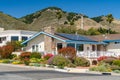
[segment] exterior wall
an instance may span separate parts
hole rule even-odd
[[[116,43],[110,43],[107,47],[107,51],[115,52],[116,53],[120,53],[120,43],[114,44]]]
[[[38,52],[44,52],[45,51],[44,46],[44,37],[45,36],[41,35],[37,37],[28,42],[27,46],[26,47],[26,51],[32,52],[32,46],[34,45],[38,45]]]
[[[29,31],[15,30],[8,30],[4,31],[1,31],[0,34],[0,38],[1,38],[5,37],[6,39],[1,42],[0,45],[1,46],[6,45],[6,43],[12,41],[11,38],[11,36],[18,36],[18,41],[22,41],[22,35],[24,37],[28,37],[28,38],[35,34],[35,32]]]

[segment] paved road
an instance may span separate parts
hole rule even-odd
[[[66,73],[60,72],[49,70],[39,70],[27,68],[14,67],[10,66],[0,65],[0,80],[120,80],[120,76],[106,76],[95,74],[91,74],[75,73]]]

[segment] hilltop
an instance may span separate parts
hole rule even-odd
[[[9,15],[5,14],[1,12],[0,13],[0,27],[2,27],[6,29],[20,29],[29,30],[40,31],[45,27],[49,26],[53,26],[57,28],[58,27],[64,27],[68,26],[78,28],[76,29],[80,29],[81,28],[80,24],[81,26],[81,16],[85,17],[83,18],[84,24],[83,22],[84,28],[84,30],[87,30],[91,28],[91,27],[98,28],[103,27],[101,28],[106,28],[106,29],[110,26],[111,26],[111,29],[116,31],[120,32],[120,28],[119,30],[120,24],[120,20],[114,19],[114,20],[111,25],[109,25],[107,21],[106,20],[106,16],[100,16],[92,18],[90,18],[86,15],[78,13],[70,12],[63,11],[62,9],[55,7],[50,7],[43,9],[35,12],[31,14],[29,14],[20,18],[15,18]]]

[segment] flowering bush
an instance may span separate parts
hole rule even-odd
[[[72,58],[76,56],[76,52],[75,48],[71,47],[65,47],[61,49],[58,51],[58,53],[63,55],[64,56],[69,58],[70,59],[74,59]]]
[[[26,58],[28,58],[29,60],[31,53],[29,52],[24,52],[20,54],[20,58],[23,60]]]
[[[49,53],[43,56],[45,60],[46,59],[47,60],[53,56],[53,54]]]
[[[13,46],[7,45],[6,46],[0,47],[0,54],[1,58],[5,58],[5,59],[10,57],[11,54],[14,50]]]
[[[102,56],[96,59],[99,61],[103,61],[101,60],[107,59],[107,56]]]

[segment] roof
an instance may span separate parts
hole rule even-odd
[[[5,35],[10,34],[23,34],[32,35],[38,33],[36,31],[32,31],[24,30],[3,30],[5,31],[0,31],[0,35],[4,35],[5,33]]]
[[[71,34],[67,34],[59,33],[51,34],[44,32],[40,32],[34,35],[30,38],[22,43],[22,44],[26,44],[27,43],[38,36],[42,34],[49,36],[61,41],[68,43],[73,43],[86,44],[106,44],[103,42],[98,42],[88,38],[84,36]]]
[[[60,33],[56,33],[56,35],[63,37],[70,40],[79,41],[87,41],[96,42],[96,41],[89,38],[85,36],[81,35],[70,34]]]
[[[96,41],[100,41],[111,40],[120,40],[120,34],[109,34],[105,35],[99,35],[91,36],[87,36],[87,37]]]

